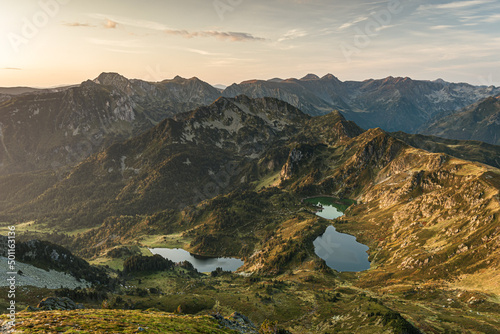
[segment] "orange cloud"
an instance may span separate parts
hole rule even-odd
[[[107,23],[105,25],[106,28],[111,29],[115,29],[117,25],[117,22],[113,21],[109,19],[107,19]]]

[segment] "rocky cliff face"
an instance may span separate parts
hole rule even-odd
[[[76,164],[92,154],[99,151],[115,142],[123,141],[152,127],[165,118],[212,102],[221,95],[218,90],[196,78],[188,79],[177,78],[159,83],[150,83],[138,80],[129,80],[115,73],[104,73],[92,81],[87,81],[78,86],[57,90],[29,91],[23,94],[3,96],[0,103],[0,174],[45,169],[56,169],[64,166]]]
[[[292,148],[289,154],[288,158],[281,171],[280,176],[282,182],[290,179],[299,173],[301,166],[303,161],[309,160],[312,156],[314,152],[314,147],[307,145],[299,145],[296,147]]]

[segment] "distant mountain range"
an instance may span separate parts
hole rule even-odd
[[[342,82],[330,74],[321,77],[311,74],[299,79],[289,79],[251,80],[229,86],[216,88],[196,78],[186,79],[180,77],[156,83],[128,79],[116,73],[103,73],[93,80],[86,81],[79,85],[50,89],[14,88],[0,89],[0,174],[6,174],[71,166],[115,143],[124,141],[146,131],[166,118],[213,102],[221,96],[230,97],[245,95],[252,98],[273,97],[289,103],[307,114],[315,116],[327,114],[334,110],[339,110],[347,120],[352,120],[365,129],[377,127],[390,131],[418,132],[455,139],[478,140],[498,145],[498,98],[490,98],[500,93],[500,88],[448,83],[441,80],[425,81],[389,77],[381,80],[351,81]]]
[[[7,87],[5,88],[0,88],[0,96],[1,94],[10,95],[16,95],[33,92],[42,91],[42,89],[33,88],[27,87]]]
[[[453,139],[472,140],[477,140],[497,145],[500,145],[500,95],[487,98],[460,110],[452,112],[445,116],[440,117],[418,131],[423,134],[429,134],[445,138]]]
[[[242,94],[252,97],[261,97],[265,96],[274,97],[285,101],[297,107],[310,115],[323,115],[335,109],[341,111],[346,118],[355,122],[364,129],[379,127],[387,131],[401,131],[414,133],[425,123],[441,113],[453,111],[463,108],[480,100],[500,93],[500,88],[495,87],[475,86],[463,83],[449,83],[442,80],[430,81],[413,80],[409,78],[396,78],[390,77],[378,80],[369,79],[361,82],[353,81],[341,81],[331,74],[326,75],[320,78],[312,73],[300,79],[288,79],[284,80],[277,78],[265,81],[261,80],[253,80],[231,85],[223,91],[224,96],[232,97]]]

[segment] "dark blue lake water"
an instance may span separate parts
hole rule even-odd
[[[370,268],[370,264],[367,253],[369,247],[358,242],[354,236],[343,233],[337,232],[334,226],[328,226],[324,234],[315,239],[313,243],[317,255],[324,260],[329,267],[341,272],[357,272],[366,270]],[[315,214],[326,219],[334,219],[343,215],[339,208],[328,198],[319,197],[317,198],[307,199],[307,202],[315,204],[323,208]]]

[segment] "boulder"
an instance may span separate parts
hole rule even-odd
[[[85,307],[81,304],[77,304],[69,298],[65,297],[47,297],[41,301],[36,307],[40,310],[69,310],[82,309]]]
[[[226,328],[234,330],[240,333],[255,334],[259,333],[254,324],[245,316],[237,312],[235,312],[227,318],[225,318],[219,314],[213,315],[215,319],[217,319],[220,324]]]

